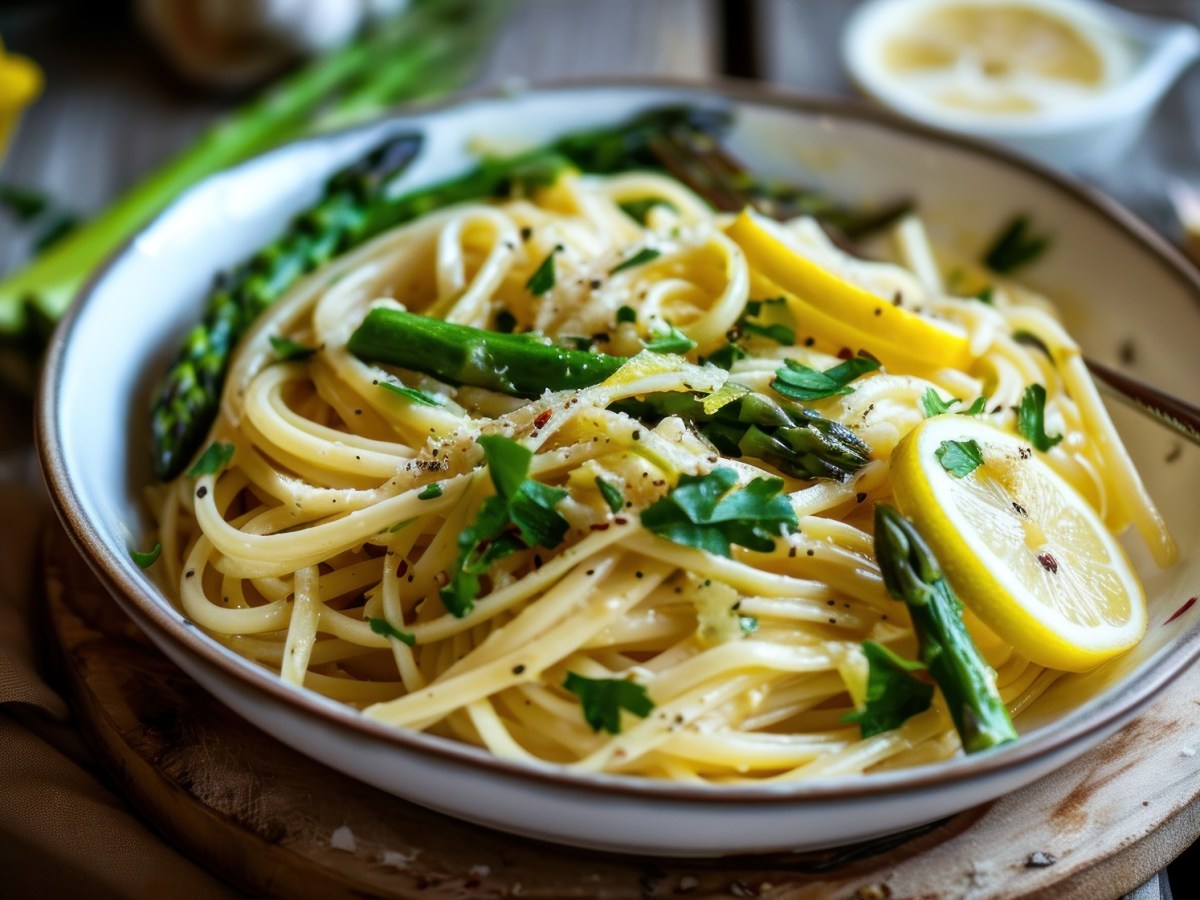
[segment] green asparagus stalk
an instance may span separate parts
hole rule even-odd
[[[450,3],[423,2],[360,39],[310,64],[210,130],[192,147],[138,184],[101,214],[60,241],[0,283],[0,340],[11,350],[27,351],[41,348],[35,326],[56,323],[91,271],[134,231],[188,187],[216,171],[298,136],[378,113],[406,99],[435,96],[459,86],[469,74],[483,35],[505,5],[481,0],[458,0]]]
[[[204,318],[187,335],[157,394],[152,414],[153,465],[157,476],[166,480],[181,471],[202,441],[215,415],[228,362],[235,343],[256,316],[306,272],[313,270],[359,239],[367,205],[405,170],[423,143],[419,135],[403,134],[384,143],[371,154],[331,177],[318,204],[297,218],[283,235],[233,272],[219,278],[207,302]]]
[[[573,167],[591,172],[651,166],[650,140],[665,128],[720,128],[728,118],[684,108],[654,109],[620,126],[570,134],[548,146],[507,158],[487,159],[461,176],[399,196],[391,187],[398,171],[371,161],[350,180],[366,178],[356,190],[345,192],[338,187],[342,175],[334,178],[321,202],[273,244],[218,285],[210,297],[204,321],[191,331],[159,394],[152,413],[152,453],[155,475],[164,479],[178,475],[199,446],[217,411],[226,366],[233,344],[256,315],[307,270],[385,230],[452,203],[527,190],[536,185],[551,183],[564,168]]]
[[[543,336],[496,333],[393,309],[378,308],[371,310],[349,340],[349,350],[364,360],[387,363],[427,374],[452,384],[477,386],[519,396],[536,397],[546,390],[576,389],[601,382],[626,362],[626,358],[554,346]],[[618,403],[615,408],[641,419],[659,419],[674,414],[694,423],[725,455],[754,457],[767,461],[786,473],[802,479],[831,478],[844,481],[869,460],[869,449],[848,429],[796,404],[747,391],[711,413],[705,410],[701,399],[687,392],[664,392]]]
[[[887,589],[893,597],[907,604],[919,642],[921,658],[941,690],[965,751],[973,753],[1015,740],[1017,733],[995,686],[994,677],[975,647],[961,617],[961,604],[945,579],[936,558],[912,525],[892,507],[881,504],[875,508],[875,551]]]

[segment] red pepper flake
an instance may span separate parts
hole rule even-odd
[[[605,522],[601,523],[595,523],[590,526],[590,530],[595,531],[603,531],[608,529],[610,523]]]
[[[614,523],[618,525],[626,525],[628,520],[624,517],[619,516],[614,518]]]
[[[533,424],[536,429],[541,429],[547,424],[552,416],[553,411],[548,409],[539,414],[535,419]]]
[[[409,565],[407,560],[402,559],[397,567],[397,578],[401,578],[407,573]]]
[[[844,360],[848,360],[854,357],[854,351],[848,347],[842,347],[837,354],[837,358]]]
[[[1054,556],[1048,552],[1038,554],[1037,559],[1044,569],[1055,575],[1058,570],[1058,563]]]
[[[1168,624],[1187,612],[1197,601],[1197,596],[1192,596],[1163,623]]]

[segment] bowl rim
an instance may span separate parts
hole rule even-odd
[[[1113,199],[1041,163],[985,141],[909,119],[860,100],[808,93],[759,82],[725,78],[615,76],[540,80],[519,86],[475,88],[434,104],[400,107],[366,122],[281,145],[206,178],[184,192],[116,248],[85,282],[51,339],[41,372],[34,410],[37,453],[51,502],[71,541],[103,585],[145,632],[148,622],[194,662],[234,679],[258,696],[320,725],[338,727],[363,740],[386,743],[431,762],[486,771],[494,776],[583,792],[707,806],[865,800],[886,796],[896,798],[924,790],[980,780],[1048,758],[1126,721],[1200,657],[1200,627],[1183,633],[1151,664],[1099,698],[1085,716],[1078,708],[1039,733],[997,749],[905,770],[811,781],[733,786],[666,782],[634,776],[575,772],[558,765],[501,759],[478,747],[369,720],[353,708],[282,682],[278,677],[207,642],[158,589],[149,590],[127,575],[117,550],[101,540],[76,503],[76,480],[66,463],[57,416],[61,372],[82,311],[110,271],[144,234],[175,213],[192,193],[208,189],[216,178],[291,150],[409,118],[424,119],[468,107],[537,94],[600,91],[694,94],[696,99],[747,105],[811,117],[828,117],[897,132],[944,149],[954,149],[1021,173],[1105,219],[1146,252],[1200,304],[1200,274],[1173,245]]]

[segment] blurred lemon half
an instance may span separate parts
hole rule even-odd
[[[23,109],[36,98],[41,91],[43,80],[41,71],[32,61],[24,57],[6,53],[2,42],[0,42],[0,159],[4,155],[13,130]]]
[[[900,441],[890,462],[895,500],[930,545],[960,598],[979,619],[1022,655],[1043,666],[1069,671],[1087,670],[1135,645],[1146,631],[1147,617],[1142,587],[1122,549],[1090,505],[1023,440],[982,421],[952,414],[927,419]],[[983,462],[964,474],[970,464],[954,466],[951,460],[966,444],[968,460],[976,449]]]

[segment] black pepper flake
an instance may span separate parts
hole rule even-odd
[[[1053,854],[1042,851],[1036,851],[1028,856],[1025,862],[1025,868],[1043,868],[1051,866],[1057,862],[1057,857]]]
[[[520,675],[524,673],[526,669],[525,664],[518,664],[512,668],[512,673],[515,675]]]
[[[806,347],[811,347],[815,345],[815,338],[810,336],[805,338],[804,345]]]
[[[529,240],[533,232],[531,227],[527,226],[520,229],[520,236],[523,241]]]
[[[361,408],[357,408],[353,411],[356,416],[361,415],[363,414],[363,410]]]
[[[592,576],[596,573],[594,569],[590,569],[586,571],[586,575],[591,576]]]
[[[832,607],[836,605],[836,601],[831,599],[832,600],[827,600],[827,604],[828,606]]]
[[[860,504],[864,502],[867,497],[867,493],[863,492],[856,493],[856,502]]]
[[[1058,570],[1058,563],[1054,556],[1048,552],[1043,552],[1038,554],[1037,559],[1044,569],[1055,575]]]
[[[535,569],[540,569],[543,564],[540,554],[535,554],[533,560]]]
[[[831,618],[828,618],[828,623],[831,624],[836,624],[837,620],[833,617],[829,617]]]
[[[806,551],[806,555],[810,557],[814,556],[816,552],[812,549],[807,549]]]
[[[595,290],[600,288],[602,284],[601,279],[597,278],[593,278],[589,283],[591,289]]]
[[[1028,516],[1027,510],[1020,504],[1014,501],[1013,500],[1012,505],[1015,512],[1024,517]]]
[[[640,441],[641,435],[641,429],[636,429],[631,433],[632,440],[636,442]]]
[[[903,301],[903,296],[901,291],[897,290],[894,294],[892,300],[892,304],[895,306],[900,306]]]
[[[200,486],[195,493],[198,498],[203,498],[207,495],[208,491],[207,486]]]
[[[1137,357],[1136,346],[1131,338],[1127,338],[1119,344],[1118,351],[1120,362],[1125,365],[1133,365]]]
[[[644,573],[639,570],[640,571],[635,571],[635,576],[637,579],[641,579],[644,577]]]
[[[874,310],[874,314],[877,318],[878,317],[882,315],[882,308],[877,308]]]
[[[1174,463],[1181,457],[1183,450],[1182,444],[1177,441],[1165,457],[1165,463]]]
[[[195,573],[195,571],[190,569],[185,572],[185,578],[190,578],[194,577]]]
[[[794,546],[790,546],[788,552],[788,558],[795,558],[797,554],[797,548]]]

